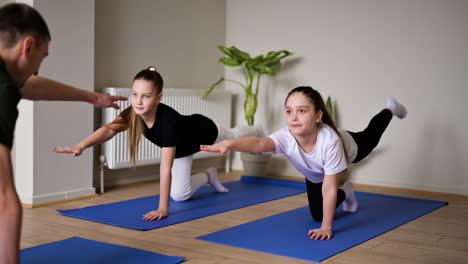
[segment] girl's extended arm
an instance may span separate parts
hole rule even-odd
[[[106,126],[105,126],[98,129],[88,137],[81,142],[76,145],[68,147],[56,147],[52,149],[53,152],[60,153],[68,153],[74,156],[79,156],[86,148],[91,147],[95,145],[100,144],[109,140],[117,134],[118,132]]]
[[[322,240],[327,239],[331,239],[333,233],[332,231],[334,214],[335,214],[337,198],[338,178],[339,173],[332,175],[324,175],[324,181],[322,186],[323,204],[323,218],[321,227],[318,229],[309,230],[308,234],[311,239]]]
[[[172,177],[171,172],[176,151],[176,147],[166,147],[162,149],[162,157],[160,167],[160,194],[159,207],[157,210],[146,213],[143,217],[143,219],[148,221],[155,220],[159,220],[164,218],[168,216],[169,200],[170,191],[171,185],[171,181]]]
[[[200,150],[208,152],[217,152],[222,154],[226,154],[229,150],[252,153],[270,152],[275,150],[275,145],[272,139],[268,137],[243,137],[245,138],[240,138],[228,140],[223,141],[213,145],[200,145]]]

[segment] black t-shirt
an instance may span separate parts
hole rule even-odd
[[[13,141],[14,133],[16,122],[18,115],[17,105],[21,99],[21,95],[19,91],[19,88],[15,82],[11,79],[10,74],[7,72],[5,62],[0,58],[0,143],[6,146],[11,149],[13,145]]]
[[[143,134],[148,140],[160,147],[176,147],[176,151],[175,158],[178,158],[188,156],[200,151],[200,145],[203,144],[209,145],[214,143],[218,135],[218,130],[216,125],[212,120],[205,116],[199,114],[195,114],[186,116],[180,114],[175,110],[169,106],[162,103],[158,103],[155,122],[151,128],[148,128],[144,122]],[[120,116],[125,117],[130,111],[131,107],[129,107],[120,114]]]

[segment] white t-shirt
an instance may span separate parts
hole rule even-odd
[[[318,127],[316,146],[313,151],[309,153],[304,152],[297,142],[293,135],[286,126],[269,136],[273,141],[275,145],[275,149],[274,154],[283,153],[295,167],[299,171],[310,181],[316,183],[323,182],[324,175],[331,175],[339,173],[347,168],[347,164],[341,141],[339,137],[333,129],[325,124]],[[357,152],[357,148],[356,144],[349,133],[343,130],[339,131],[343,138],[344,144],[347,151],[349,162],[351,162],[355,159]]]

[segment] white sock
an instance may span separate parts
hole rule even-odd
[[[224,193],[222,192],[228,192],[229,190],[222,185],[219,181],[218,178],[217,169],[213,167],[210,167],[207,171],[207,172],[210,176],[209,184],[218,192]]]
[[[407,111],[405,107],[405,106],[398,102],[395,98],[390,97],[387,99],[387,103],[386,107],[391,110],[394,115],[401,119],[405,118],[406,117],[408,112]]]
[[[355,197],[353,184],[349,181],[347,181],[342,185],[341,189],[345,192],[346,197],[343,203],[343,210],[347,212],[355,212],[358,208],[358,203]]]

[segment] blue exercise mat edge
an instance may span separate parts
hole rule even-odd
[[[20,255],[20,263],[23,264],[35,263],[40,260],[36,259],[45,256],[44,251],[47,252],[52,251],[54,246],[56,245],[59,247],[65,244],[67,248],[78,245],[92,246],[98,248],[106,247],[107,252],[111,248],[116,251],[120,251],[123,249],[128,250],[125,252],[130,252],[138,254],[135,257],[141,258],[143,253],[144,259],[151,258],[153,264],[157,259],[158,263],[175,264],[179,263],[187,259],[185,257],[177,256],[171,256],[147,250],[110,243],[89,239],[83,238],[78,236],[74,236],[69,238],[22,249],[21,248]],[[53,252],[51,252],[50,256],[53,257]],[[76,252],[79,256],[80,253],[77,250]],[[98,255],[98,257],[103,257],[102,255]],[[35,260],[31,260],[32,257]],[[75,256],[69,256],[72,257],[77,257]],[[43,259],[39,259],[42,261]],[[51,261],[47,259],[47,261]]]

